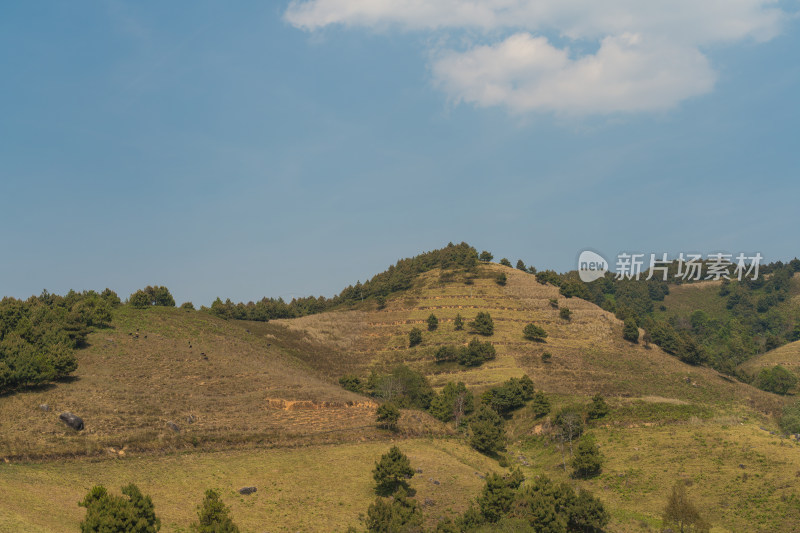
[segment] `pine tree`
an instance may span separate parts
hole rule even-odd
[[[638,343],[639,335],[639,330],[637,325],[635,321],[631,318],[626,318],[624,322],[623,333],[623,338],[633,343]]]
[[[532,323],[528,323],[523,329],[523,335],[526,339],[535,341],[539,342],[543,342],[548,335],[544,329]]]
[[[540,418],[545,416],[550,413],[551,408],[551,404],[549,400],[543,391],[536,391],[534,394],[531,405],[531,409],[535,418]]]
[[[577,478],[587,478],[592,477],[600,473],[602,466],[602,458],[599,449],[594,440],[590,435],[584,435],[578,442],[572,462],[573,472],[573,476]]]
[[[122,488],[122,496],[111,495],[104,486],[100,485],[92,488],[79,505],[86,508],[86,515],[84,521],[80,523],[81,533],[104,533],[112,531],[116,533],[157,533],[160,529],[160,519],[155,515],[154,508],[151,498],[143,495],[136,485],[131,484]]]
[[[609,408],[603,397],[599,394],[596,394],[593,398],[588,408],[587,413],[588,418],[593,420],[595,419],[599,419],[607,415],[609,411]]]
[[[387,402],[387,403],[382,404],[377,408],[376,415],[376,419],[379,426],[392,431],[396,430],[400,415],[399,409],[392,403]]]
[[[477,450],[484,453],[491,454],[503,449],[505,442],[505,436],[502,418],[491,408],[485,405],[481,405],[470,422],[470,427],[472,434],[470,441],[471,446]]]
[[[409,335],[409,347],[414,347],[422,342],[422,332],[419,328],[415,327],[410,330]]]
[[[490,252],[483,250],[485,251],[482,251],[479,257],[480,261],[484,262],[485,263],[491,262],[493,258],[493,256]]]
[[[459,314],[456,315],[454,322],[454,329],[457,331],[463,330],[464,323],[463,321],[463,317]]]
[[[436,314],[431,313],[427,319],[427,323],[428,329],[429,331],[433,331],[437,329],[439,323],[438,318],[434,315]]]
[[[238,533],[239,529],[233,522],[229,514],[229,509],[222,501],[219,492],[212,489],[206,490],[204,499],[198,510],[198,522],[192,525],[193,532],[202,533]]]
[[[494,325],[491,316],[488,312],[479,312],[474,320],[470,323],[470,327],[477,333],[486,336],[492,335],[494,331]]]
[[[407,479],[413,477],[414,471],[407,456],[395,445],[386,454],[382,455],[379,461],[375,465],[373,472],[373,477],[376,483],[375,491],[380,495],[387,496],[392,494],[401,488],[408,489]]]

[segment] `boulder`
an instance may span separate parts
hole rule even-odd
[[[47,404],[42,404],[38,407],[44,412],[48,412],[50,409],[49,405]]]
[[[79,431],[84,429],[84,422],[81,418],[74,414],[70,412],[63,412],[59,417],[63,422],[74,430]]]
[[[243,495],[248,495],[256,492],[257,488],[253,486],[249,486],[247,487],[243,487],[238,490],[239,493]]]

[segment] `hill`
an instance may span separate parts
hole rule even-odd
[[[491,264],[478,266],[477,275],[451,276],[447,271],[435,270],[422,274],[408,291],[390,298],[383,309],[368,301],[357,310],[335,311],[289,320],[276,320],[266,324],[251,324],[250,329],[257,335],[302,335],[320,347],[297,354],[310,366],[339,375],[354,373],[365,377],[372,369],[384,370],[396,364],[405,363],[429,377],[434,385],[442,386],[448,381],[462,381],[470,386],[485,388],[527,372],[537,386],[550,393],[634,397],[657,396],[717,405],[741,405],[772,413],[780,404],[780,400],[705,367],[687,365],[655,346],[647,347],[622,340],[622,323],[612,314],[580,298],[564,298],[556,286],[540,284],[533,275],[511,268]],[[494,335],[484,338],[496,346],[497,358],[478,367],[465,367],[452,363],[438,364],[434,358],[435,349],[444,345],[464,345],[476,336],[467,328],[456,332],[452,324],[459,313],[468,323],[480,310],[489,312],[495,324]],[[408,334],[412,327],[426,328],[426,320],[432,312],[440,320],[436,331],[425,331],[420,346],[409,347]],[[544,343],[528,341],[523,337],[522,328],[529,323],[540,325],[549,334]],[[560,318],[560,309],[566,307],[573,313],[569,320]],[[501,286],[494,280],[501,273],[506,275],[507,283]],[[553,354],[549,362],[542,362],[543,352]]]
[[[763,368],[770,368],[778,365],[782,366],[800,376],[800,341],[796,341],[764,353],[742,364],[740,368],[749,374],[755,375]]]
[[[376,438],[381,434],[373,427],[375,402],[343,389],[269,337],[252,334],[242,323],[223,320],[202,312],[162,307],[140,310],[124,306],[114,309],[112,327],[90,333],[88,348],[77,351],[78,368],[71,380],[0,397],[0,419],[4,423],[0,440],[0,458],[33,458],[47,456],[97,454],[226,446],[249,443],[266,445],[348,439]],[[62,411],[70,411],[84,418],[86,430],[76,434],[57,419]],[[420,426],[434,421],[427,416]],[[174,423],[179,431],[169,428]]]
[[[660,513],[673,480],[683,480],[718,531],[788,531],[800,527],[800,508],[795,490],[799,443],[776,435],[774,417],[788,399],[758,390],[707,367],[688,365],[657,347],[622,339],[623,324],[615,315],[584,299],[563,297],[557,286],[539,283],[532,274],[492,263],[469,267],[431,267],[403,279],[404,289],[346,301],[323,312],[265,322],[224,319],[207,312],[161,307],[136,309],[123,305],[113,309],[109,328],[94,329],[87,337],[88,347],[75,352],[79,365],[71,380],[0,396],[0,458],[0,492],[11,496],[0,501],[0,531],[73,531],[83,513],[74,503],[96,482],[112,487],[133,481],[152,496],[165,521],[164,531],[184,531],[205,487],[219,487],[245,532],[263,529],[265,522],[278,531],[330,531],[356,525],[370,500],[370,472],[376,458],[395,442],[425,474],[413,478],[428,524],[463,511],[480,490],[482,474],[518,466],[529,479],[542,474],[592,491],[612,513],[608,531],[656,531],[660,526]],[[512,413],[506,422],[507,452],[491,458],[468,448],[459,430],[417,410],[404,410],[398,434],[374,428],[377,399],[346,391],[337,383],[340,376],[380,374],[402,363],[423,374],[437,390],[450,381],[464,381],[476,394],[526,373],[554,404],[551,415],[536,419],[527,407]],[[605,458],[602,474],[586,482],[570,479],[554,430],[553,414],[563,407],[583,406],[598,392],[606,398],[611,410],[604,419],[587,423]],[[477,367],[435,362],[435,352],[442,346],[464,346],[474,337],[493,344],[497,356]],[[480,312],[491,313],[495,333],[485,337],[472,332],[469,323]],[[57,414],[69,410],[85,418],[87,428],[78,434],[62,425]],[[665,302],[668,311],[689,300],[680,291],[719,290],[699,286],[673,291]],[[544,342],[526,340],[521,329],[532,322],[547,332]],[[260,488],[255,498],[240,497],[235,489],[252,483]],[[409,347],[409,331],[416,326],[424,331],[420,345]],[[427,318],[434,313],[439,327],[427,331]],[[458,314],[467,325],[460,331],[453,326]]]

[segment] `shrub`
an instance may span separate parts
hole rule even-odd
[[[505,437],[502,418],[492,409],[485,405],[481,405],[472,417],[469,424],[472,434],[470,441],[471,446],[477,450],[483,453],[491,454],[503,449],[505,444]]]
[[[339,383],[341,387],[349,391],[357,393],[363,393],[363,385],[359,377],[355,375],[346,375],[339,378]]]
[[[528,323],[523,329],[523,335],[526,339],[538,342],[543,342],[548,335],[544,329],[532,323]]]
[[[510,267],[512,266],[510,261],[506,258],[502,258],[499,263],[503,266]]]
[[[104,486],[100,485],[92,488],[79,505],[86,508],[86,515],[84,521],[80,525],[82,533],[103,533],[107,532],[122,533],[154,533],[160,530],[160,519],[155,515],[154,508],[151,498],[143,495],[136,485],[131,484],[122,488],[122,496],[111,495]]]
[[[459,356],[459,350],[452,346],[446,345],[438,347],[434,355],[434,357],[437,363],[448,362],[456,361]]]
[[[797,385],[798,380],[797,376],[782,366],[776,365],[770,369],[764,368],[760,371],[754,382],[755,386],[762,390],[779,394],[784,395],[786,394]]]
[[[501,286],[505,286],[507,282],[507,277],[505,273],[500,273],[496,276],[495,280],[497,284]]]
[[[546,351],[542,353],[541,357],[541,361],[544,363],[548,363],[550,362],[552,358],[552,353]]]
[[[183,302],[180,307],[181,309],[190,310],[194,310],[195,308],[192,302]]]
[[[523,406],[527,400],[533,399],[534,391],[534,386],[532,381],[526,374],[519,378],[511,378],[499,386],[491,388],[484,392],[482,396],[482,402],[490,407],[500,415],[506,415],[512,411]]]
[[[792,434],[800,434],[800,401],[784,406],[779,422],[781,428],[784,432]]]
[[[398,365],[388,374],[378,374],[373,371],[369,377],[364,388],[369,395],[382,399],[387,402],[392,402],[400,408],[409,408],[428,409],[434,393],[426,377],[405,365]]]
[[[479,312],[474,320],[469,324],[473,331],[481,335],[490,336],[494,333],[494,325],[491,316],[488,312]]]
[[[602,457],[600,453],[599,448],[592,437],[588,435],[584,435],[578,442],[571,465],[573,469],[573,477],[585,479],[592,477],[600,473],[602,466]]]
[[[398,408],[393,404],[387,402],[379,406],[376,412],[376,420],[379,426],[385,429],[391,430],[393,431],[397,429],[397,424],[401,414]]]
[[[493,345],[489,342],[480,342],[477,338],[473,338],[467,346],[460,349],[458,353],[458,363],[465,366],[478,366],[488,360],[493,360],[496,356],[496,351]]]
[[[599,419],[607,415],[609,411],[609,408],[603,397],[599,394],[596,394],[593,398],[588,408],[587,413],[588,418],[593,420],[595,419]]]
[[[698,510],[690,500],[686,491],[686,487],[684,481],[679,481],[674,484],[663,513],[663,522],[665,526],[672,525],[678,531],[687,532],[705,533],[709,531],[710,527],[701,516]]]
[[[639,330],[637,325],[635,321],[631,318],[626,318],[624,322],[623,331],[623,337],[624,339],[633,343],[638,343],[639,335]]]
[[[368,508],[365,524],[369,533],[417,533],[421,531],[423,517],[415,500],[408,498],[404,491],[401,490],[391,498],[378,498]]]
[[[407,480],[411,478],[415,473],[408,458],[397,446],[393,446],[387,453],[382,455],[380,459],[375,465],[373,472],[373,478],[376,483],[375,491],[380,495],[387,496],[392,494],[401,488],[408,490],[408,485]]]
[[[439,323],[438,318],[434,315],[436,314],[431,313],[427,319],[427,326],[429,331],[433,331],[437,329]]]
[[[496,473],[487,474],[485,484],[480,495],[477,499],[478,506],[484,520],[490,523],[497,522],[508,513],[515,498],[517,490],[524,479],[523,475],[519,470],[515,470],[510,476],[502,476]]]
[[[543,391],[536,391],[533,396],[531,406],[533,414],[536,419],[543,417],[550,413],[551,407],[551,403]]]
[[[577,494],[568,484],[562,483],[557,485],[548,478],[542,475],[523,487],[518,493],[509,516],[519,519],[524,519],[533,531],[553,533],[579,532],[590,533],[600,533],[610,520],[610,516],[599,501],[583,489]]]
[[[443,422],[448,422],[455,419],[457,426],[463,416],[472,412],[474,408],[474,401],[472,393],[468,390],[463,382],[454,383],[449,381],[440,393],[431,402],[429,410],[430,414]]]
[[[489,252],[484,250],[480,253],[479,257],[480,261],[481,261],[485,263],[491,262],[493,258],[493,255]]]
[[[564,308],[560,308],[559,314],[560,318],[564,320],[569,321],[571,320],[572,313],[570,309],[565,307]]]
[[[204,499],[201,505],[198,509],[198,523],[193,524],[192,529],[198,533],[238,533],[239,529],[233,522],[229,514],[230,510],[222,501],[219,492],[210,489],[206,490]]]
[[[413,347],[419,345],[422,341],[422,332],[419,328],[415,327],[410,330],[409,335],[409,347]]]
[[[457,331],[463,330],[463,324],[464,326],[463,317],[459,314],[457,314],[454,321],[454,329]]]

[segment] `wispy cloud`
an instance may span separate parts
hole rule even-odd
[[[571,114],[597,114],[664,110],[692,97],[712,91],[717,76],[702,47],[728,45],[746,39],[766,41],[777,35],[786,16],[771,0],[682,0],[670,1],[612,0],[604,2],[572,0],[293,0],[284,15],[293,26],[312,32],[331,25],[380,29],[395,27],[403,31],[442,32],[463,29],[478,31],[465,48],[448,47],[431,51],[433,82],[454,100],[484,106],[503,106],[514,112],[553,111]],[[558,46],[551,39],[558,38]]]

